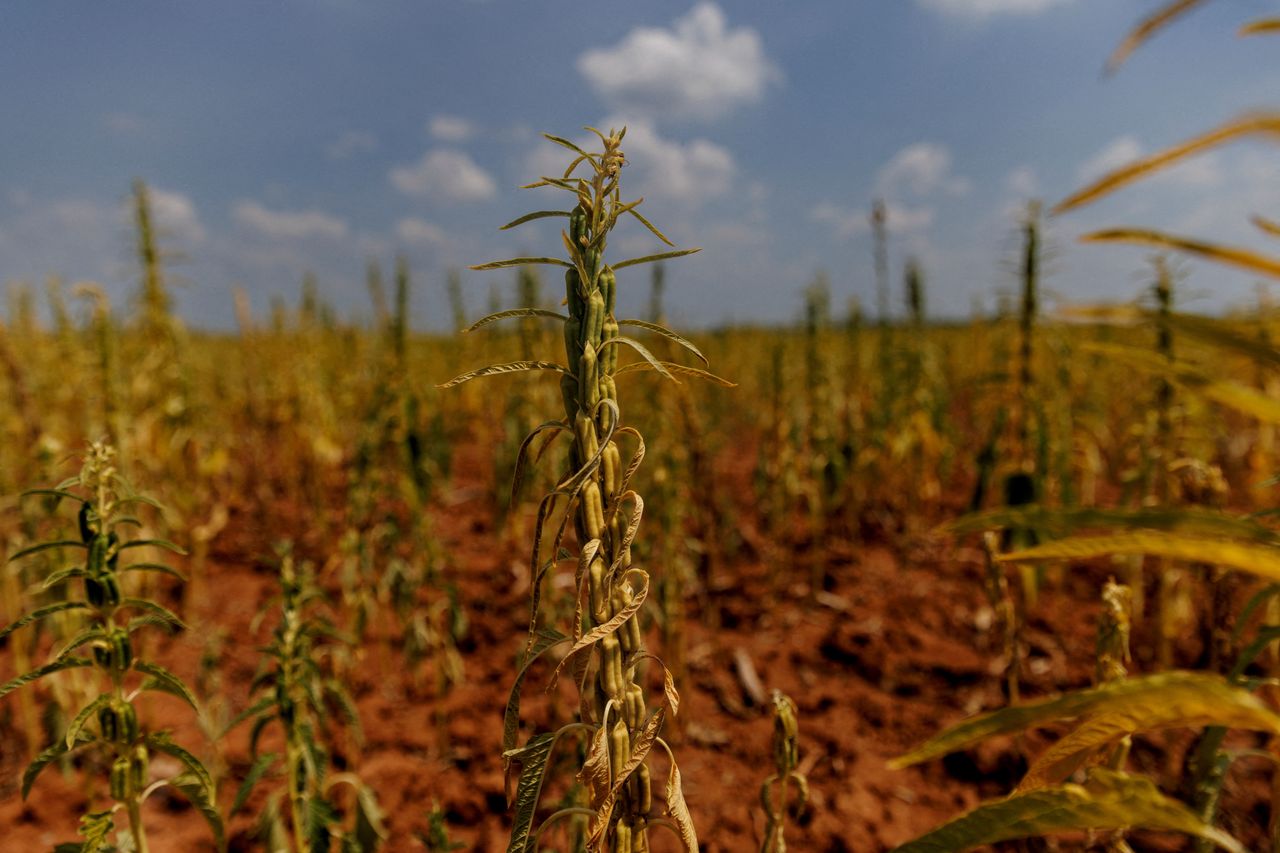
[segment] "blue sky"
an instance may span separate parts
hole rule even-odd
[[[125,205],[133,177],[150,182],[182,312],[193,326],[230,327],[233,285],[243,285],[260,313],[277,293],[293,300],[304,272],[315,271],[324,295],[346,312],[369,314],[362,269],[370,258],[389,268],[397,251],[409,256],[415,273],[414,325],[445,328],[445,270],[513,254],[557,252],[558,236],[540,223],[500,234],[497,225],[560,199],[515,188],[563,161],[539,131],[581,137],[582,124],[629,125],[624,195],[645,195],[648,215],[679,243],[705,250],[668,267],[668,306],[677,326],[707,326],[728,321],[789,321],[798,314],[801,292],[820,270],[829,276],[837,313],[856,295],[868,311],[875,303],[867,209],[876,194],[889,200],[895,313],[903,259],[915,254],[925,267],[930,313],[962,317],[1011,286],[1017,211],[1033,196],[1052,204],[1099,170],[1180,140],[1249,109],[1275,106],[1280,74],[1274,39],[1234,37],[1241,21],[1273,10],[1265,0],[1210,4],[1146,46],[1115,77],[1102,78],[1103,60],[1129,27],[1157,4],[1124,0],[741,0],[586,4],[537,0],[300,0],[201,2],[7,3],[0,10],[0,148],[0,280],[97,280],[123,306],[137,278]],[[1248,142],[1205,156],[1093,207],[1049,222],[1050,291],[1069,300],[1129,299],[1141,288],[1146,252],[1135,248],[1076,245],[1075,236],[1096,227],[1140,224],[1265,248],[1246,221],[1251,212],[1280,218],[1280,152]],[[1207,311],[1250,302],[1256,285],[1249,277],[1187,263],[1188,308]],[[470,313],[479,315],[495,290],[504,307],[513,301],[512,275],[465,272]],[[623,310],[631,314],[648,301],[648,274],[642,268],[623,278]],[[615,236],[613,257],[649,252],[654,244],[638,227]]]

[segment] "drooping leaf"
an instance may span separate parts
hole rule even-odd
[[[666,374],[692,377],[702,379],[723,387],[737,387],[735,383],[704,370],[697,368],[666,361],[659,362]],[[620,375],[638,370],[655,369],[649,362],[635,362],[618,368],[614,375]]]
[[[154,539],[144,539],[134,540],[124,543],[119,546],[120,551],[144,547],[154,547],[169,551],[175,554],[182,555],[186,555],[187,551],[179,545],[167,540]]]
[[[1159,530],[1210,536],[1221,536],[1280,545],[1280,534],[1252,520],[1213,510],[1186,507],[1126,509],[1116,510],[1092,508],[1058,509],[1034,506],[1005,507],[968,514],[942,525],[941,530],[954,534],[968,534],[1003,528],[1034,529],[1048,536],[1061,537],[1086,529],[1137,530]]]
[[[196,698],[177,676],[158,664],[144,661],[135,661],[133,668],[149,676],[140,685],[139,689],[167,693],[181,699],[193,709],[199,711]]]
[[[470,266],[469,269],[476,271],[482,271],[528,265],[551,265],[569,268],[573,265],[559,258],[546,257],[521,257],[490,262],[483,264]]]
[[[1051,212],[1055,215],[1088,204],[1123,187],[1194,154],[1235,139],[1260,134],[1269,135],[1280,133],[1280,114],[1259,113],[1242,116],[1187,141],[1109,172],[1090,185],[1059,203]]]
[[[207,784],[204,777],[193,769],[193,772],[182,774],[170,780],[169,784],[181,791],[200,813],[210,828],[218,851],[226,851],[226,842],[223,822],[215,801],[213,788]],[[183,759],[190,767],[190,763]]]
[[[1136,828],[1180,832],[1208,840],[1231,853],[1246,853],[1245,848],[1224,832],[1204,822],[1185,805],[1166,796],[1147,779],[1094,767],[1084,785],[1070,784],[1023,793],[986,803],[914,840],[896,848],[894,853],[959,853],[986,844],[1007,840],[1082,830],[1104,831]]]
[[[153,615],[177,629],[185,629],[186,626],[177,615],[163,606],[147,599],[127,598],[120,602],[120,607],[129,607],[141,610],[149,614]]]
[[[688,249],[676,250],[670,252],[666,252],[625,260],[611,265],[615,271],[632,266],[686,256],[699,252],[702,248],[692,248]]]
[[[1280,32],[1280,18],[1266,18],[1250,22],[1242,26],[1238,34],[1242,36],[1270,34]]]
[[[518,734],[520,699],[523,682],[534,662],[550,649],[570,639],[551,628],[540,628],[531,636],[531,643],[522,659],[504,711],[503,740],[502,744],[504,753],[508,752],[514,748]]]
[[[163,573],[185,582],[187,579],[182,573],[171,567],[161,563],[149,562],[138,562],[122,566],[117,570],[121,573],[140,571],[145,571]]]
[[[567,217],[571,214],[567,211],[547,210],[537,211],[522,216],[500,227],[500,230],[508,230],[530,221],[546,218],[559,217]]]
[[[359,853],[374,853],[388,837],[384,816],[372,789],[366,785],[359,785],[356,791],[356,806],[355,823],[352,837]]]
[[[670,769],[665,789],[667,813],[677,828],[685,853],[698,853],[699,847],[695,827],[683,793],[680,771],[670,748],[660,737],[657,741],[667,753],[670,760]]]
[[[549,754],[557,736],[555,732],[533,736],[522,749],[505,752],[503,758],[510,762],[517,762],[522,766],[513,806],[514,811],[512,829],[507,853],[526,853],[532,849],[532,827],[545,776]]]
[[[491,365],[465,373],[435,387],[444,389],[456,386],[476,378],[517,372],[537,370],[547,370],[564,374],[570,372],[558,363],[539,361],[518,361],[509,363]]]
[[[1153,35],[1196,7],[1206,0],[1175,0],[1156,10],[1141,21],[1126,37],[1116,49],[1108,60],[1107,71],[1112,74],[1133,52],[1139,46]]]
[[[600,348],[609,345],[627,345],[639,354],[651,368],[673,382],[677,381],[661,362],[645,347],[639,342],[626,336],[618,335],[604,342]]]
[[[1193,709],[1208,710],[1216,704],[1230,709],[1231,719],[1253,721],[1252,727],[1280,733],[1280,717],[1269,710],[1260,699],[1216,674],[1197,672],[1172,671],[1117,680],[1094,687],[1052,696],[978,715],[951,726],[910,752],[889,762],[891,769],[899,769],[964,749],[991,737],[1010,734],[1057,721],[1108,714],[1131,714],[1139,731],[1146,729],[1144,718],[1149,715],[1155,727],[1166,725],[1160,710],[1167,706],[1183,709],[1189,715]]]
[[[1143,228],[1113,228],[1090,233],[1079,238],[1085,242],[1126,242],[1186,252],[1208,260],[1243,269],[1253,273],[1280,278],[1280,260],[1248,249],[1220,245],[1194,238],[1178,236]]]
[[[64,743],[70,748],[78,741],[86,724],[99,709],[111,703],[113,697],[109,694],[102,694],[90,702],[77,713],[68,726],[63,739]],[[93,734],[87,733],[91,740]]]
[[[1007,561],[1032,561],[1048,559],[1086,559],[1114,554],[1144,554],[1170,559],[1219,565],[1247,572],[1272,580],[1280,580],[1280,549],[1265,544],[1173,533],[1136,531],[1123,534],[1100,536],[1075,536],[1026,549],[1001,555],[999,559]]]
[[[75,610],[84,610],[89,609],[89,605],[83,602],[72,601],[54,603],[37,609],[21,617],[0,630],[0,642],[13,632],[31,623],[57,613]]]
[[[82,542],[78,540],[58,540],[56,541],[44,542],[35,544],[17,551],[8,558],[9,563],[15,561],[27,556],[47,550],[58,548],[77,548],[84,549],[88,547]]]
[[[470,333],[499,320],[520,317],[544,317],[567,322],[568,317],[555,311],[538,308],[519,308],[502,311],[488,315],[482,318],[463,330],[463,333]]]
[[[60,657],[53,661],[24,674],[14,678],[0,686],[0,698],[21,687],[51,673],[74,668],[84,668],[93,666],[93,662],[90,658]]]
[[[166,733],[154,732],[146,735],[144,739],[146,743],[150,748],[167,754],[177,759],[185,765],[208,794],[211,800],[214,796],[216,789],[211,776],[200,760],[193,754],[173,741]]]
[[[634,326],[660,335],[688,350],[706,365],[708,362],[705,356],[694,344],[675,332],[659,324],[637,319],[626,319],[618,321],[619,326]]]
[[[25,801],[34,782],[40,773],[50,764],[65,755],[93,741],[93,736],[82,728],[73,743],[69,744],[66,740],[60,739],[39,753],[28,765],[24,770],[21,782],[21,797]]]
[[[277,758],[276,753],[263,753],[256,758],[246,773],[243,781],[238,789],[229,812],[229,816],[234,816],[247,801],[256,785],[271,768]]]

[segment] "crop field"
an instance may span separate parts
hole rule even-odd
[[[312,279],[265,315],[237,290],[234,332],[190,328],[177,313],[151,188],[133,184],[130,228],[140,276],[133,300],[117,305],[95,284],[12,285],[0,333],[0,851],[466,852],[851,851],[1280,851],[1280,530],[1274,522],[1280,462],[1280,313],[1263,291],[1247,312],[1187,312],[1181,257],[1280,277],[1280,258],[1238,246],[1131,225],[1085,236],[1157,249],[1122,301],[1046,310],[1045,221],[1141,188],[1167,167],[1242,138],[1276,136],[1280,116],[1255,112],[1109,170],[1065,199],[1019,207],[1012,258],[1015,287],[994,311],[952,321],[929,316],[927,272],[913,262],[891,278],[887,245],[895,214],[879,202],[867,209],[879,313],[836,309],[829,280],[813,278],[794,323],[685,330],[666,304],[693,253],[629,192],[626,128],[590,128],[589,145],[546,134],[562,165],[522,192],[529,211],[496,230],[550,219],[559,238],[514,258],[474,262],[512,294],[479,317],[464,305],[464,271],[428,281],[403,257],[366,271],[367,308],[354,318],[326,300]],[[1181,0],[1148,16],[1118,48],[1113,66],[1199,3]],[[447,295],[453,333],[417,329],[410,305],[425,288]],[[618,291],[645,293],[641,316],[619,309]],[[1280,30],[1280,21],[1246,24],[1250,36]],[[1251,227],[1278,236],[1280,226],[1259,214]],[[636,254],[618,229],[656,246]]]

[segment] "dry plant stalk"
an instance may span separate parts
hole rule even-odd
[[[632,563],[631,547],[643,513],[643,500],[629,485],[644,455],[644,443],[636,429],[621,426],[614,376],[635,369],[651,369],[674,381],[674,374],[716,379],[702,370],[657,360],[640,342],[619,333],[624,324],[657,333],[703,358],[697,348],[674,332],[645,321],[615,318],[616,269],[690,254],[698,249],[675,250],[608,265],[603,259],[608,235],[620,217],[629,213],[667,245],[672,243],[635,210],[640,201],[622,202],[618,175],[626,160],[620,146],[626,129],[606,134],[589,127],[599,138],[604,151],[588,152],[564,138],[546,136],[576,155],[562,177],[545,177],[528,187],[552,187],[571,192],[576,203],[572,211],[539,211],[514,220],[507,228],[537,219],[567,216],[570,227],[561,233],[568,260],[544,257],[511,259],[472,267],[481,270],[537,264],[565,267],[567,316],[535,307],[496,312],[472,325],[471,330],[505,318],[549,317],[563,321],[567,366],[538,360],[488,366],[459,376],[443,388],[480,376],[532,370],[560,372],[565,418],[541,424],[526,438],[516,463],[512,494],[518,492],[532,446],[538,444],[535,459],[560,434],[572,436],[569,472],[540,504],[531,559],[532,599],[529,640],[508,705],[504,728],[504,759],[522,766],[514,801],[515,818],[508,851],[535,850],[540,835],[556,820],[589,813],[588,850],[615,853],[641,853],[649,850],[648,832],[655,821],[652,785],[646,758],[659,746],[671,757],[665,808],[685,850],[695,853],[698,845],[672,752],[660,735],[666,714],[676,714],[679,700],[670,674],[665,671],[665,706],[649,712],[637,670],[645,660],[658,660],[644,650],[638,614],[650,590],[649,573]],[[532,738],[517,749],[521,685],[533,661],[544,652],[563,643],[572,644],[552,675],[572,672],[580,694],[580,721]],[[587,791],[589,808],[563,808],[534,829],[534,819],[551,751],[562,735],[589,732],[590,742],[579,778]],[[577,534],[576,607],[569,637],[543,625],[539,610],[542,580],[567,554],[562,545],[571,517]],[[638,353],[642,361],[619,367],[618,356],[623,344]],[[627,435],[636,446],[625,466],[618,442]],[[547,549],[541,539],[557,515],[561,516]],[[586,178],[573,176],[581,166],[590,171]]]
[[[765,837],[761,849],[762,853],[786,853],[785,830],[785,814],[789,807],[799,811],[808,801],[808,779],[798,771],[798,728],[797,709],[792,699],[776,689],[772,695],[774,723],[773,748],[776,772],[765,780],[761,788],[761,801],[766,817]],[[794,807],[789,803],[788,788],[791,782],[797,787],[797,797]]]

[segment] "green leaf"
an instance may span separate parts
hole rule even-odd
[[[159,539],[142,539],[138,540],[132,540],[119,546],[119,551],[142,547],[155,547],[166,550],[179,555],[187,555],[188,552],[180,546],[167,540]]]
[[[182,792],[201,814],[212,831],[217,849],[222,852],[226,850],[225,832],[222,818],[217,808],[212,786],[206,783],[207,773],[202,774],[192,771],[169,780],[169,784]],[[186,759],[181,759],[191,767]]]
[[[1280,534],[1249,519],[1217,511],[1193,508],[1145,508],[1134,510],[1117,510],[1090,508],[1074,509],[1056,509],[1032,505],[1019,507],[1006,507],[964,515],[942,526],[941,530],[954,534],[968,534],[999,529],[1033,529],[1049,537],[1063,537],[1084,529],[1109,528],[1122,531],[1157,530],[1206,536],[1219,536],[1280,545]]]
[[[442,389],[453,387],[479,377],[504,374],[516,372],[538,370],[547,370],[565,374],[570,373],[566,368],[556,363],[539,361],[519,361],[509,363],[490,365],[458,376],[435,387]]]
[[[686,256],[702,251],[700,247],[655,254],[637,258],[625,260],[620,262],[611,264],[612,268],[616,271],[632,266]]]
[[[31,623],[57,613],[75,610],[86,610],[90,608],[86,602],[68,601],[66,602],[59,602],[39,608],[23,616],[0,631],[0,642],[15,631]]]
[[[72,744],[60,739],[37,755],[24,770],[21,782],[21,797],[25,801],[36,778],[51,763],[76,749],[93,742],[94,738],[82,729]]]
[[[544,733],[532,737],[522,749],[504,752],[504,759],[520,763],[521,769],[513,809],[513,823],[507,853],[526,853],[533,848],[532,826],[546,773],[548,758],[558,733]]]
[[[626,210],[625,212],[636,218],[643,225],[653,234],[666,245],[674,247],[674,243],[670,240],[641,214],[632,207]]]
[[[261,780],[277,759],[277,755],[273,753],[264,753],[257,757],[247,772],[243,781],[238,789],[229,812],[229,816],[234,816],[243,806],[248,799],[255,785]]]
[[[543,210],[530,213],[520,217],[500,227],[500,230],[508,230],[530,221],[546,218],[557,217],[570,217],[569,211],[547,210]]]
[[[619,326],[634,326],[658,334],[687,349],[706,365],[708,362],[705,356],[694,344],[675,332],[661,325],[637,319],[625,319],[618,322]]]
[[[181,699],[193,709],[199,711],[198,703],[195,697],[176,675],[159,665],[143,661],[135,661],[133,668],[145,674],[149,677],[142,682],[139,689],[168,693]]]
[[[1260,699],[1216,674],[1174,671],[1117,680],[1095,687],[1044,698],[976,716],[948,728],[917,748],[889,762],[891,769],[899,769],[966,748],[994,736],[1009,734],[1061,720],[1110,714],[1131,715],[1134,721],[1134,731],[1146,730],[1148,719],[1154,729],[1169,724],[1161,709],[1177,709],[1188,718],[1197,712],[1212,721],[1216,709],[1227,723],[1280,733],[1280,716],[1269,710]]]
[[[71,492],[64,489],[52,488],[39,488],[26,490],[20,493],[19,497],[38,496],[49,496],[73,500],[83,503],[88,502],[86,498]]]
[[[46,590],[58,584],[70,579],[88,576],[87,570],[81,566],[73,566],[52,572],[48,575],[42,583],[42,589]]]
[[[499,312],[488,315],[482,318],[463,330],[463,333],[469,333],[499,320],[520,317],[545,317],[565,321],[569,320],[567,316],[551,310],[536,308],[519,308]]]
[[[374,853],[388,837],[383,813],[371,788],[366,785],[360,785],[356,792],[356,811],[353,835],[358,853]]]
[[[173,742],[166,733],[157,732],[147,734],[144,738],[146,744],[151,748],[170,755],[183,763],[194,776],[200,787],[203,787],[211,801],[216,790],[211,776],[198,758],[181,746]]]
[[[1280,548],[1262,543],[1253,543],[1175,533],[1137,531],[1122,534],[1099,536],[1076,536],[998,556],[1001,561],[1032,561],[1048,559],[1085,559],[1113,554],[1144,554],[1175,560],[1205,563],[1233,568],[1273,580],[1280,580]]]
[[[152,562],[139,562],[121,566],[117,571],[121,573],[139,571],[146,571],[157,572],[169,575],[183,582],[187,581],[187,577],[175,569],[164,564]]]
[[[723,387],[736,387],[736,383],[733,382],[701,369],[670,362],[662,361],[660,363],[667,373],[681,376],[685,376],[702,379]],[[654,368],[648,362],[636,362],[619,367],[615,372],[615,375],[620,375],[625,373]]]
[[[88,658],[60,657],[47,664],[0,685],[0,698],[2,698],[15,690],[44,676],[59,671],[75,668],[85,668],[93,666],[93,661]]]
[[[113,697],[109,694],[101,694],[79,711],[67,727],[63,741],[70,749],[78,740],[83,732],[91,741],[93,734],[84,732],[84,727],[90,718],[101,708],[111,703]]]
[[[482,271],[528,265],[550,265],[571,268],[572,264],[559,258],[545,257],[521,257],[504,260],[495,261],[468,267],[475,271]]]
[[[161,605],[146,599],[126,598],[120,602],[120,607],[129,607],[138,609],[154,615],[178,629],[185,629],[186,626],[177,615]]]
[[[665,367],[662,362],[658,361],[649,350],[637,341],[626,336],[619,335],[602,342],[601,349],[608,345],[617,345],[624,344],[630,347],[639,354],[652,369],[671,381],[676,382],[675,378]]]
[[[221,733],[223,737],[241,723],[250,718],[262,713],[275,705],[276,699],[272,690],[268,694],[239,713],[225,726]]]
[[[532,635],[527,650],[522,659],[504,711],[503,734],[502,744],[504,753],[514,749],[519,727],[519,714],[522,685],[534,662],[550,649],[567,641],[568,637],[551,628],[540,628]]]
[[[983,845],[1002,841],[1069,831],[1143,829],[1175,831],[1206,839],[1233,853],[1246,853],[1245,848],[1224,832],[1204,822],[1183,804],[1166,796],[1149,780],[1094,767],[1084,785],[1071,784],[1024,793],[986,803],[914,840],[896,848],[894,853],[958,853]]]
[[[20,550],[12,555],[7,559],[11,562],[15,561],[24,557],[47,550],[58,548],[75,548],[86,549],[88,545],[78,540],[59,540],[47,542],[39,543]]]

